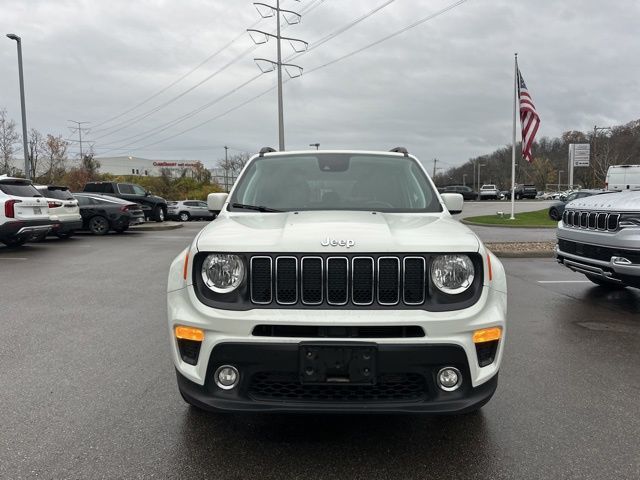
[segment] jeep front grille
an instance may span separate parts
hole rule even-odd
[[[571,210],[565,210],[563,214],[563,224],[565,227],[612,232],[619,229],[620,214],[618,213],[595,212]]]
[[[427,295],[427,260],[420,256],[408,256],[404,257],[392,256],[330,256],[326,257],[312,256],[295,257],[282,255],[273,257],[267,256],[253,256],[250,260],[250,296],[253,304],[269,304],[274,302],[280,305],[292,305],[299,303],[306,305],[320,305],[324,303],[334,306],[341,306],[349,304],[356,306],[366,306],[370,305],[391,306],[402,303],[406,305],[420,305],[424,303]]]

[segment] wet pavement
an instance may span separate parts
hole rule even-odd
[[[509,323],[506,349],[496,396],[477,414],[446,417],[401,416],[211,415],[189,408],[179,397],[169,353],[164,289],[169,264],[203,224],[194,223],[175,231],[74,238],[67,242],[56,240],[14,251],[0,250],[0,478],[238,478],[284,479],[347,478],[521,479],[525,478],[640,479],[640,347],[640,290],[607,292],[549,259],[504,259],[509,281]]]

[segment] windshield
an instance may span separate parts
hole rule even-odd
[[[438,198],[427,178],[415,160],[408,157],[360,154],[306,154],[256,158],[239,180],[230,202],[230,210],[240,210],[240,205],[258,206],[281,211],[304,210],[373,210],[387,212],[442,212]]]
[[[31,184],[22,182],[4,182],[0,184],[0,191],[4,192],[5,194],[14,196],[23,197],[38,197],[42,196],[38,190]]]

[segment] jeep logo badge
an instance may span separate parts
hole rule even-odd
[[[342,239],[338,240],[328,237],[323,241],[322,240],[321,245],[326,247],[329,246],[339,246],[349,248],[355,246],[355,241],[353,240],[346,240]]]

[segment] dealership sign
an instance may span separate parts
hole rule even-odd
[[[590,163],[590,144],[569,144],[569,155],[571,164],[575,167],[589,167]]]

